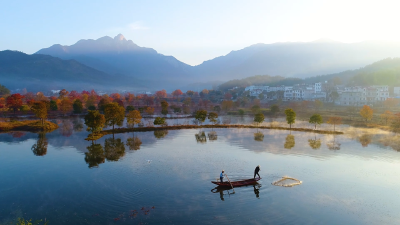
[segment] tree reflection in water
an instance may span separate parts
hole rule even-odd
[[[255,134],[254,132],[254,140],[257,141],[261,141],[259,142],[263,141],[264,137],[264,134],[260,132],[256,132]]]
[[[140,139],[137,137],[130,137],[132,138],[128,138],[127,141],[126,145],[128,146],[130,150],[139,150],[142,143]]]
[[[315,150],[319,149],[321,146],[321,140],[316,138],[316,135],[314,139],[309,139],[308,142],[310,147]]]
[[[208,133],[208,137],[210,141],[214,141],[218,139],[218,136],[216,132],[214,131],[212,131]]]
[[[158,139],[160,139],[166,137],[168,133],[168,130],[155,130],[154,132],[154,136]]]
[[[73,128],[74,132],[81,132],[83,129],[83,123],[81,119],[80,118],[76,118],[78,119],[73,120]]]
[[[364,147],[368,147],[369,143],[370,144],[372,140],[372,135],[370,134],[364,134],[357,139],[361,144]]]
[[[104,147],[100,144],[96,144],[92,143],[91,145],[87,147],[88,151],[88,152],[85,153],[85,160],[88,165],[89,168],[96,167],[105,162],[105,156],[103,148]]]
[[[32,146],[31,149],[34,155],[39,156],[43,156],[47,154],[48,141],[47,140],[45,132],[41,132],[40,134],[39,132],[37,143]]]
[[[105,152],[105,157],[107,160],[108,161],[117,161],[125,155],[125,146],[123,142],[122,142],[120,138],[116,139],[112,138],[109,138],[105,140],[104,148]]]
[[[73,125],[71,121],[69,120],[63,120],[62,124],[60,128],[60,132],[62,136],[68,137],[72,135],[73,131]]]
[[[341,143],[340,145],[340,143],[336,141],[336,135],[333,135],[333,140],[327,143],[327,146],[329,150],[340,150]]]
[[[285,141],[284,146],[285,149],[290,149],[294,147],[295,145],[295,139],[294,135],[288,134]]]
[[[195,136],[197,143],[205,143],[207,142],[207,138],[204,131],[200,131],[197,135],[196,133]]]

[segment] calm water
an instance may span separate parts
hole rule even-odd
[[[79,119],[59,121],[61,128],[51,133],[43,134],[15,132],[0,135],[0,224],[9,224],[19,217],[50,220],[50,224],[399,224],[400,197],[400,152],[396,151],[399,138],[389,133],[369,132],[365,130],[347,130],[346,135],[337,136],[272,130],[259,130],[264,136],[256,133],[258,129],[223,129],[183,130],[163,132],[140,132],[107,136],[93,143],[83,140],[88,134]],[[221,170],[225,170],[231,180],[252,177],[256,164],[261,166],[260,174],[262,178],[258,185],[236,188],[234,195],[231,190],[216,189],[210,180],[216,180]],[[303,184],[290,188],[278,187],[270,184],[286,175],[302,180]]]

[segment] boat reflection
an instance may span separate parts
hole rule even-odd
[[[229,196],[232,194],[234,194],[231,187],[227,187],[217,186],[210,191],[213,193],[218,193],[220,194],[220,198],[223,202],[225,200],[224,196],[228,195]],[[256,197],[257,198],[259,199],[260,197],[260,191],[259,191],[262,186],[261,184],[257,183],[256,184],[250,185],[245,186],[237,187],[234,189],[237,190],[243,188],[248,188],[253,187],[253,190]]]

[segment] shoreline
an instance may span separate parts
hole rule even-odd
[[[3,122],[0,122],[0,132],[21,131],[31,132],[52,131],[58,129],[59,127],[58,125],[52,122],[45,120],[43,126],[40,120],[26,120],[24,121]]]
[[[245,128],[259,129],[280,130],[296,131],[303,132],[308,132],[322,134],[329,134],[340,135],[345,133],[338,131],[316,130],[308,128],[298,128],[276,127],[266,127],[250,125],[178,125],[180,126],[175,126],[153,127],[146,127],[124,128],[117,128],[113,130],[104,130],[94,135],[90,134],[88,136],[85,140],[89,141],[93,141],[98,139],[106,135],[113,134],[121,133],[138,132],[142,132],[162,130],[177,130],[188,129],[209,128],[240,128],[238,129]]]

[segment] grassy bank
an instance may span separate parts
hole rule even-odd
[[[49,121],[45,121],[43,126],[40,120],[26,120],[24,121],[12,121],[8,122],[0,121],[0,131],[48,131],[53,130],[58,128],[58,125]]]
[[[96,140],[100,138],[105,135],[111,134],[133,132],[142,132],[162,130],[175,130],[188,129],[211,128],[252,128],[265,129],[284,130],[293,131],[308,132],[322,134],[343,134],[343,132],[335,131],[317,130],[306,128],[298,128],[278,127],[255,126],[253,125],[223,125],[220,124],[216,125],[182,125],[176,126],[154,127],[146,127],[124,128],[118,128],[114,130],[104,130],[94,135],[90,135],[84,140]]]

